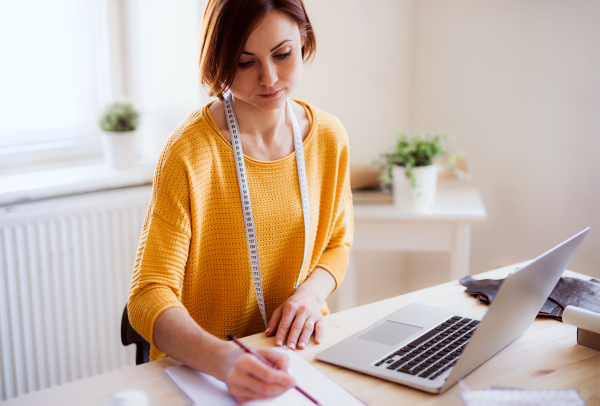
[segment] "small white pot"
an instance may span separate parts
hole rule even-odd
[[[124,169],[129,168],[133,166],[135,157],[135,131],[123,132],[117,132],[102,131],[102,145],[105,163],[109,168]]]
[[[394,166],[392,171],[393,183],[394,205],[399,208],[407,210],[423,210],[433,206],[435,199],[438,175],[438,167],[435,163],[427,166],[413,168],[413,173],[416,183],[415,187],[413,188],[410,181],[406,176],[404,167],[400,166]]]

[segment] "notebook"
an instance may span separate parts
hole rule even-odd
[[[289,372],[295,378],[298,385],[324,406],[344,405],[349,406],[364,406],[365,404],[356,398],[305,360],[297,353],[286,347],[273,348],[273,350],[286,354],[289,359]],[[226,384],[209,375],[198,371],[184,365],[167,368],[165,372],[193,404],[208,405],[238,406],[238,404],[230,394],[227,388]],[[260,406],[278,405],[295,406],[315,406],[311,401],[294,389],[290,389],[282,395],[276,398],[268,400],[262,400],[245,403],[245,405]]]

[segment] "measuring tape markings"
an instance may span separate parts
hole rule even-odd
[[[306,260],[309,242],[310,224],[310,203],[309,199],[307,178],[303,145],[303,142],[298,122],[294,113],[293,112],[290,101],[288,100],[287,104],[292,123],[298,175],[301,195],[301,200],[305,229],[305,242],[303,260],[295,286],[295,290],[299,286],[302,273]]]
[[[237,174],[244,220],[245,230],[252,276],[259,309],[266,329],[267,321],[258,250],[257,235],[254,220],[241,141],[239,134],[239,127],[233,105],[231,91],[224,96],[224,104],[226,119],[229,130],[234,151],[235,166]],[[294,290],[298,288],[303,269],[306,261],[306,254],[308,250],[310,227],[310,206],[302,137],[298,123],[288,100],[287,105],[292,124],[298,175],[300,187],[305,233],[305,239],[303,261],[295,285]]]

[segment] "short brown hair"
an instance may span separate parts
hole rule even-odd
[[[272,11],[278,11],[286,15],[298,24],[304,43],[302,50],[303,62],[307,61],[313,57],[316,50],[316,38],[302,0],[208,0],[206,6],[202,24],[200,44],[200,82],[211,96],[218,96],[222,101],[224,92],[228,90],[234,79],[238,61],[243,51],[244,46],[253,29],[261,22],[266,15]]]

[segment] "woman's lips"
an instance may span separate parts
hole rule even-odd
[[[268,93],[258,95],[262,98],[267,99],[271,99],[277,97],[282,91],[282,89],[279,90],[273,93]]]

